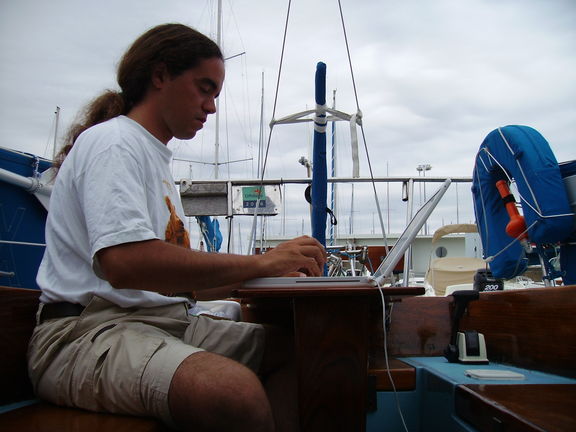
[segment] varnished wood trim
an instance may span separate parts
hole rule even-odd
[[[405,363],[398,359],[389,359],[390,373],[394,382],[394,386],[397,391],[403,391],[414,390],[416,386],[416,372],[415,368]],[[371,364],[368,373],[369,376],[374,376],[376,379],[376,391],[392,391],[393,387],[389,377],[384,358],[379,356],[375,363],[376,364]]]
[[[462,385],[457,387],[455,397],[455,406],[456,414],[479,430],[483,431],[530,432],[562,432],[576,430],[576,385],[529,385],[523,384],[513,385]]]
[[[97,413],[76,409],[58,407],[44,402],[14,410],[0,415],[0,431],[15,431],[52,432],[56,431],[69,432],[103,432],[107,431],[122,432],[167,432],[172,431],[158,420],[154,419],[120,415]]]
[[[486,342],[489,360],[512,364],[522,367],[576,378],[575,360],[576,356],[576,294],[576,286],[570,287],[555,287],[486,293],[481,293],[478,301],[471,302],[460,323],[460,328],[464,330],[475,330],[484,334]]]

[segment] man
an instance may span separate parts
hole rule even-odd
[[[269,401],[256,373],[268,359],[263,326],[189,316],[187,312],[188,299],[178,293],[206,298],[225,298],[243,281],[257,277],[301,273],[320,276],[326,255],[318,241],[305,236],[282,244],[265,255],[249,256],[205,253],[191,250],[184,225],[182,208],[170,171],[171,152],[165,145],[173,138],[192,139],[215,109],[215,102],[224,81],[224,60],[218,47],[209,39],[189,27],[170,23],[153,28],[137,39],[125,54],[117,71],[121,92],[108,91],[94,101],[86,111],[84,124],[74,126],[58,164],[59,170],[52,195],[46,230],[47,247],[37,278],[42,291],[38,322],[29,347],[29,373],[38,396],[58,404],[100,411],[155,416],[182,430],[271,431],[275,425]]]

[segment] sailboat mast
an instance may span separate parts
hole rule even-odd
[[[333,121],[331,127],[332,127],[331,142],[331,177],[334,178],[336,177],[336,123],[337,122]],[[335,182],[332,182],[331,187],[331,202],[330,206],[336,217],[337,217],[336,200],[336,190],[337,186]],[[331,223],[330,228],[330,245],[333,246],[335,242],[337,236],[337,232],[335,232],[335,225]],[[333,90],[333,102],[332,107],[335,111],[336,107],[336,90]]]
[[[258,146],[257,169],[257,177],[260,178],[263,176],[262,168],[263,162],[263,156],[264,134],[264,71],[262,71],[261,78],[261,99],[260,116],[259,133]]]
[[[351,202],[350,207],[349,228],[349,234],[352,235],[354,230],[354,200],[355,184],[351,182]]]
[[[55,116],[55,130],[54,135],[53,152],[52,159],[55,160],[58,149],[57,143],[58,131],[59,124],[60,108],[59,106],[56,107]]]
[[[215,179],[219,179],[219,129],[220,117],[219,100],[217,97],[215,104],[216,104],[215,131],[215,142],[214,146],[215,156]],[[222,1],[218,0],[217,19],[217,44],[222,50],[221,43],[221,32],[222,10]]]

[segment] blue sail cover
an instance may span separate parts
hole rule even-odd
[[[212,218],[212,219],[208,216],[200,216],[196,218],[198,223],[200,227],[204,238],[206,242],[207,252],[219,252],[222,244],[223,238],[219,226],[219,222],[216,218]]]
[[[327,172],[326,149],[326,116],[325,112],[326,96],[326,64],[319,62],[316,69],[315,82],[316,115],[314,122],[313,161],[312,194],[312,235],[324,246],[326,245],[327,195]]]
[[[485,257],[494,257],[490,265],[493,276],[501,278],[511,278],[520,274],[526,269],[527,261],[521,245],[506,234],[505,229],[509,221],[509,217],[495,184],[499,180],[515,179],[521,199],[522,208],[528,229],[529,241],[539,244],[553,244],[565,239],[569,236],[572,230],[573,218],[557,161],[548,143],[539,132],[529,127],[512,125],[493,130],[485,139],[481,145],[475,161],[472,189],[476,219],[484,251]]]

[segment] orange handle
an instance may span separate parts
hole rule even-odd
[[[506,233],[510,236],[521,240],[527,238],[525,218],[521,215],[520,215],[516,206],[514,198],[509,189],[508,184],[505,180],[500,180],[496,182],[496,186],[505,205],[508,214],[510,218],[510,222],[506,225]]]

